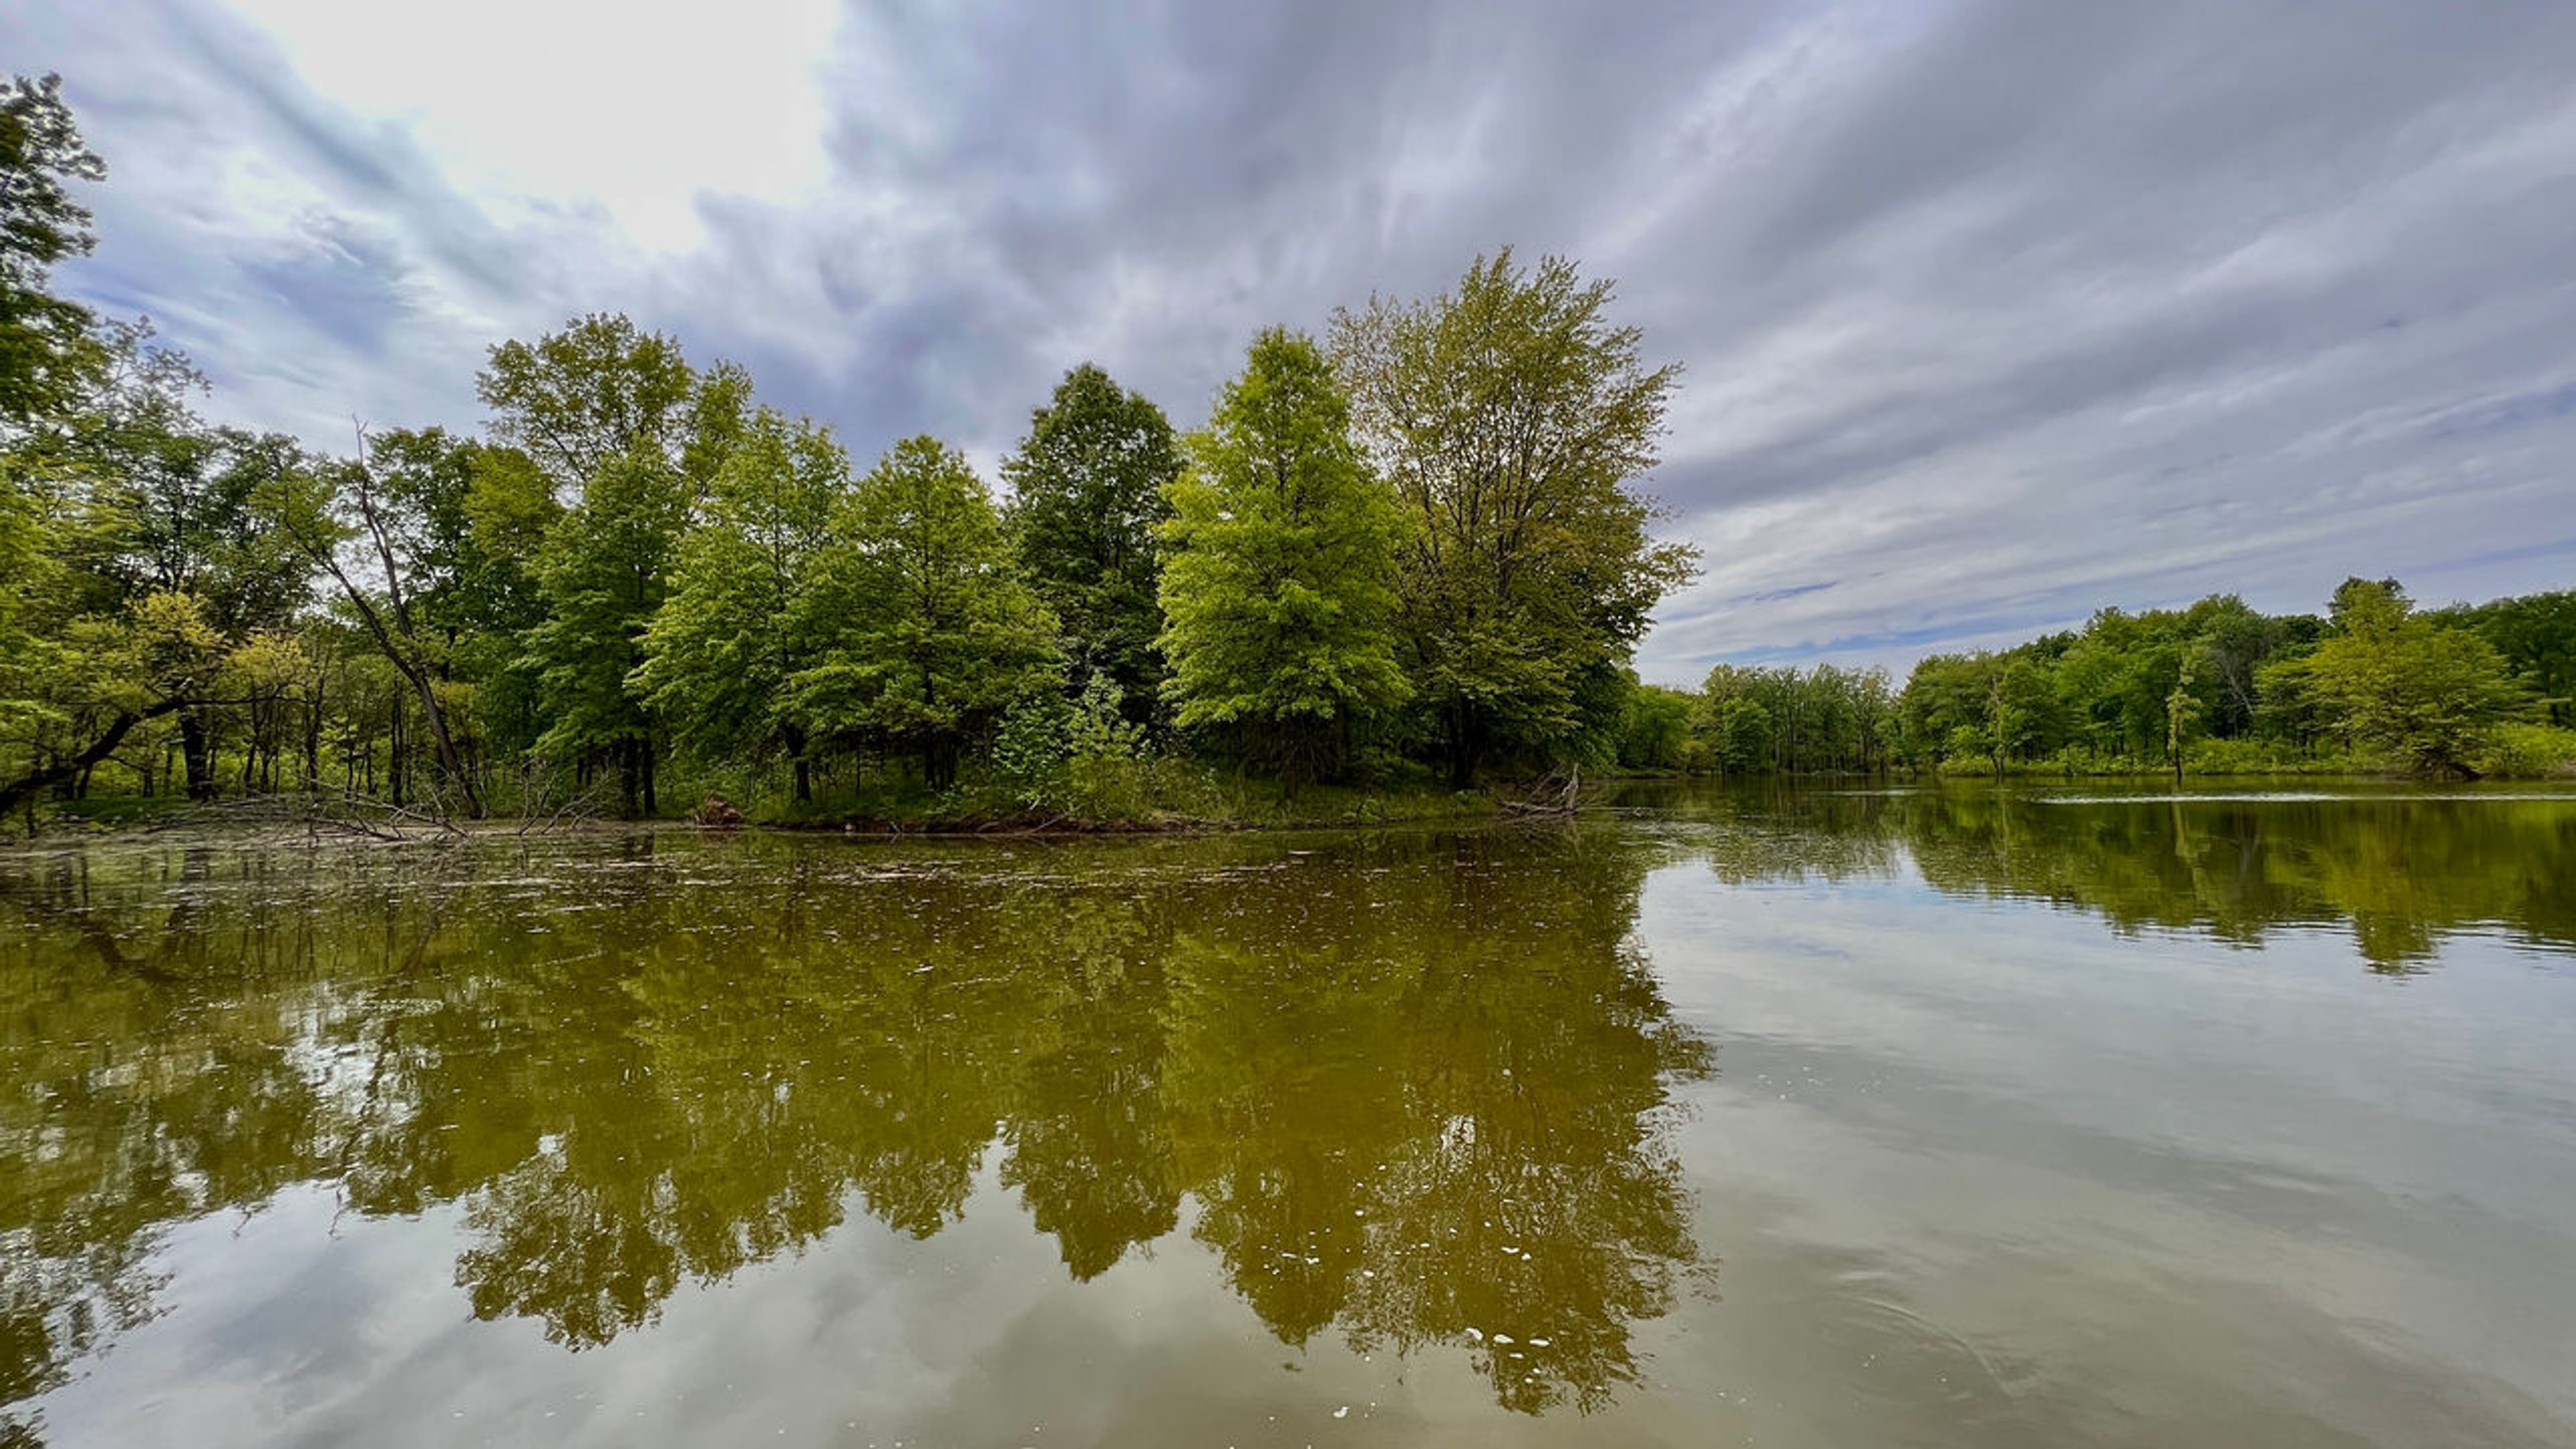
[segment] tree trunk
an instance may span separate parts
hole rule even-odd
[[[318,793],[322,787],[319,759],[324,709],[324,693],[321,681],[317,676],[313,693],[307,704],[304,743],[304,767],[305,785],[308,790]]]
[[[636,740],[630,736],[620,741],[617,750],[623,816],[629,819],[638,817],[641,792],[640,765]]]
[[[800,755],[793,763],[794,779],[794,799],[801,804],[810,804],[813,799],[810,762]]]
[[[211,747],[203,711],[190,707],[180,713],[181,746],[185,764],[188,799],[201,802],[211,800],[217,795]]]
[[[1471,706],[1461,705],[1453,711],[1449,742],[1450,785],[1452,789],[1462,791],[1472,788],[1481,750],[1481,726]]]

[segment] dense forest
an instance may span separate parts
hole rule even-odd
[[[2207,597],[2181,610],[2100,610],[2079,630],[2048,634],[2003,651],[1935,655],[1919,661],[1900,690],[1883,670],[1716,667],[1696,693],[1640,686],[1628,704],[1619,757],[1629,767],[1745,774],[1864,773],[1899,768],[1918,771],[2228,774],[2283,772],[2396,773],[2439,778],[2576,774],[2576,590],[2428,610],[2417,608],[2398,581],[2351,579],[2337,588],[2324,615],[2264,615],[2233,594]]]
[[[1066,375],[1005,464],[1001,500],[950,442],[913,436],[859,469],[828,427],[767,405],[741,366],[692,363],[677,340],[605,313],[493,347],[475,385],[488,414],[482,432],[361,426],[345,452],[202,419],[203,378],[143,324],[101,317],[53,290],[52,267],[94,244],[75,185],[104,179],[51,78],[15,80],[0,108],[0,580],[0,818],[121,798],[344,797],[444,815],[689,809],[712,790],[785,817],[859,814],[906,801],[917,813],[1127,816],[1191,805],[1215,780],[1416,782],[1453,788],[1614,760],[1636,687],[1629,660],[1658,599],[1693,575],[1694,551],[1650,535],[1657,509],[1640,491],[1678,372],[1641,361],[1639,331],[1608,320],[1613,288],[1560,259],[1479,258],[1449,294],[1337,312],[1324,338],[1278,328],[1257,335],[1201,430],[1179,433],[1159,407],[1086,363]]]

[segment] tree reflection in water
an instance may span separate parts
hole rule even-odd
[[[1945,788],[1885,791],[1756,788],[1681,793],[1661,802],[1675,815],[1720,828],[1694,839],[1720,877],[1730,883],[1805,875],[1825,880],[1892,873],[1908,861],[1934,889],[1956,896],[2030,899],[2095,913],[2124,935],[2150,929],[2192,931],[2251,948],[2283,928],[2345,929],[2371,970],[2400,975],[2430,965],[2445,935],[2482,930],[2557,949],[2576,943],[2576,796],[2545,798],[2425,797],[2396,792],[2305,798],[2122,798],[2074,792]]]
[[[764,837],[634,836],[545,848],[311,855],[292,849],[122,847],[13,857],[0,866],[0,1102],[0,1401],[23,1406],[155,1309],[151,1246],[169,1225],[218,1210],[253,1211],[293,1183],[329,1183],[352,1214],[407,1215],[454,1204],[468,1239],[454,1272],[477,1317],[527,1316],[574,1350],[649,1324],[675,1289],[816,1244],[853,1209],[921,1238],[963,1215],[985,1156],[1078,1281],[1188,1224],[1239,1296],[1288,1344],[1333,1330],[1361,1349],[1462,1345],[1506,1406],[1595,1405],[1638,1373],[1631,1326],[1663,1312],[1701,1261],[1665,1129],[1672,1083],[1710,1070],[1709,1049],[1675,1024],[1630,934],[1650,849],[1585,835],[1509,834],[1282,842],[1188,841],[923,852]]]
[[[2283,929],[2345,932],[2374,971],[2425,970],[2450,934],[2475,931],[2561,951],[2576,941],[2576,812],[2562,800],[2063,801],[1989,791],[1755,791],[1666,797],[1649,820],[1534,832],[895,847],[782,837],[608,836],[546,846],[335,852],[134,843],[0,855],[0,1396],[24,1432],[34,1401],[169,1298],[152,1250],[171,1226],[218,1211],[255,1212],[297,1184],[322,1184],[363,1218],[446,1213],[466,1237],[453,1275],[478,1317],[529,1319],[575,1350],[649,1325],[676,1290],[814,1246],[856,1213],[925,1239],[963,1217],[980,1182],[997,1182],[1080,1282],[1109,1273],[1141,1246],[1189,1236],[1272,1334],[1293,1345],[1332,1335],[1362,1351],[1462,1350],[1508,1408],[1597,1407],[1640,1374],[1633,1334],[1708,1271],[1669,1136],[1674,1088],[1712,1070],[1709,1046],[1678,1025],[1632,935],[1647,871],[1666,864],[1733,882],[1915,875],[1944,896],[2025,900],[2094,914],[2116,931],[2179,930],[2255,948]]]

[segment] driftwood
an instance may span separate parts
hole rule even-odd
[[[467,832],[442,808],[416,808],[362,795],[319,792],[257,796],[213,802],[155,819],[147,828],[156,831],[209,827],[233,828],[266,825],[302,830],[315,843],[325,834],[356,836],[390,842],[429,838],[462,838]]]
[[[1572,815],[1599,798],[1603,790],[1597,785],[1588,789],[1583,783],[1579,766],[1571,767],[1562,775],[1550,774],[1526,788],[1526,794],[1502,798],[1502,807],[1507,814],[1516,817],[1559,817]]]

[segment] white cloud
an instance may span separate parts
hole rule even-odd
[[[342,0],[231,0],[231,8],[272,37],[303,84],[351,117],[398,127],[435,159],[453,187],[505,221],[532,221],[546,208],[594,203],[610,217],[625,240],[654,254],[679,254],[704,243],[696,208],[702,193],[790,203],[813,196],[828,174],[822,142],[829,117],[821,80],[838,24],[833,0],[732,0],[719,6],[679,0],[620,0],[611,6],[556,0],[446,0],[433,5],[352,4]]]
[[[1440,289],[1480,250],[1574,248],[1685,380],[1655,488],[1709,553],[1708,579],[1667,606],[1640,659],[1649,678],[1691,679],[1715,659],[1802,655],[1882,663],[2234,588],[2264,607],[2314,607],[2345,573],[2397,574],[2431,597],[2565,586],[2576,552],[2564,460],[2576,442],[2575,291],[2565,272],[2576,8],[2505,3],[2470,27],[2423,6],[2295,15],[2202,0],[2152,7],[2068,7],[2043,0],[1556,4],[1202,6],[1151,0],[1020,7],[745,1],[720,7],[485,1],[410,9],[290,0],[99,0],[0,11],[0,42],[26,67],[58,69],[114,176],[97,194],[103,247],[64,277],[103,306],[154,312],[217,379],[219,414],[338,443],[348,418],[471,426],[483,347],[607,309],[749,365],[772,400],[833,422],[862,463],[899,435],[934,431],[989,464],[1068,365],[1091,358],[1192,424],[1258,325],[1319,326],[1334,304]]]

